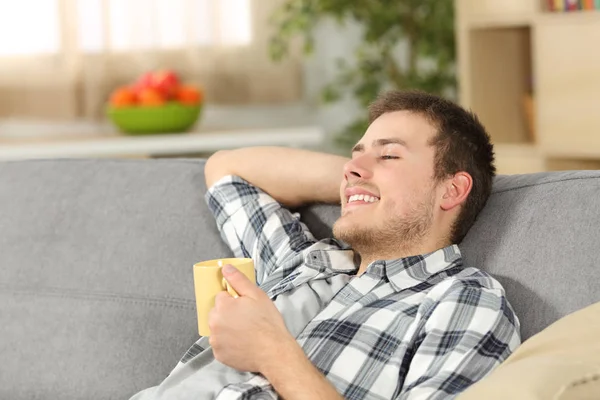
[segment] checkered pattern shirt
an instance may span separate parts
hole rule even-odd
[[[455,245],[427,254],[391,260],[381,260],[371,263],[362,275],[357,276],[353,250],[333,239],[317,241],[296,214],[292,214],[264,192],[238,177],[228,176],[216,183],[205,196],[214,215],[222,236],[237,257],[252,257],[255,264],[258,284],[268,294],[282,314],[288,329],[313,363],[345,399],[447,399],[452,398],[483,377],[508,356],[520,343],[518,320],[507,300],[503,288],[495,279],[480,270],[463,266],[459,249]],[[277,399],[278,395],[266,379],[258,374],[236,372],[215,361],[206,338],[202,338],[187,353],[166,382],[165,398],[213,398],[193,390],[206,390],[207,384],[216,386],[211,393],[219,400],[262,399]],[[189,386],[184,397],[182,386]]]

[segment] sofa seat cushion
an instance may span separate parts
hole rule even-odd
[[[600,303],[596,303],[561,319],[525,342],[503,363],[487,377],[471,387],[460,396],[458,400],[498,400],[502,399],[527,400],[547,399],[562,400],[587,400],[598,399],[600,395]]]

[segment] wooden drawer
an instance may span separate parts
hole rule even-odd
[[[563,18],[552,17],[543,20],[536,28],[534,34],[534,49],[536,62],[534,70],[536,97],[537,130],[539,143],[544,153],[553,156],[578,157],[589,157],[600,156],[600,53],[597,49],[600,42],[600,18],[579,18],[576,25],[569,17]]]

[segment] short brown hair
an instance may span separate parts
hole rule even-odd
[[[439,181],[462,171],[469,173],[473,180],[473,187],[456,220],[453,225],[450,238],[453,243],[460,243],[485,205],[491,192],[493,180],[497,170],[494,165],[494,151],[488,134],[475,114],[446,99],[420,91],[403,91],[393,90],[381,94],[369,107],[369,118],[371,123],[384,113],[405,110],[424,116],[437,130],[436,136],[431,140],[430,144],[435,147],[434,168],[434,179]]]

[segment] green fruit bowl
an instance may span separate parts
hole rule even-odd
[[[121,132],[132,135],[160,134],[173,133],[181,133],[186,131],[194,125],[200,115],[202,107],[201,105],[186,105],[176,102],[169,102],[161,106],[152,106],[108,107],[107,114],[111,121],[118,127]]]

